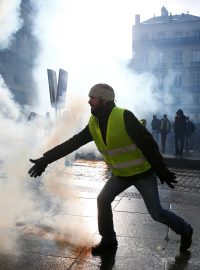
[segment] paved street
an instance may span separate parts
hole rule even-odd
[[[66,177],[67,181],[63,181],[62,192],[63,197],[53,196],[42,194],[42,188],[39,188],[41,184],[40,180],[34,181],[33,187],[38,197],[45,196],[46,208],[43,217],[39,222],[19,220],[14,228],[9,228],[6,232],[9,236],[17,237],[16,244],[9,253],[1,252],[0,261],[0,270],[32,270],[55,269],[86,270],[100,269],[133,270],[187,269],[196,270],[200,269],[200,222],[199,218],[200,210],[200,170],[195,169],[175,168],[171,168],[178,174],[178,184],[175,190],[169,190],[167,186],[158,185],[162,204],[165,208],[170,209],[190,222],[194,229],[193,243],[189,251],[184,253],[179,253],[179,245],[180,237],[173,232],[167,227],[152,220],[148,213],[139,193],[132,187],[118,196],[113,203],[114,220],[119,246],[116,253],[110,252],[101,256],[93,257],[90,252],[91,245],[98,241],[99,237],[97,232],[96,215],[96,198],[98,193],[104,184],[102,177],[107,175],[107,169],[102,161],[86,161],[80,160],[75,162],[71,168],[66,168]],[[72,192],[65,197],[65,190]],[[52,223],[47,223],[47,220],[52,220]]]

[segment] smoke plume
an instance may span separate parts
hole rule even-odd
[[[38,179],[31,178],[27,173],[31,166],[28,158],[39,158],[45,151],[68,138],[75,128],[74,123],[70,114],[63,115],[57,122],[56,126],[42,117],[29,121],[22,115],[19,105],[15,103],[9,90],[1,78],[0,93],[0,105],[1,136],[0,145],[1,153],[0,166],[1,170],[0,183],[0,211],[1,215],[0,224],[0,234],[1,238],[0,247],[0,252],[10,252],[17,246],[20,233],[16,228],[16,225],[21,224],[21,228],[25,232],[47,235],[46,226],[52,229],[51,237],[58,242],[66,241],[71,244],[81,246],[91,244],[91,236],[94,231],[87,231],[87,227],[84,220],[70,217],[70,223],[67,218],[62,221],[62,216],[53,212],[58,203],[61,213],[72,206],[82,208],[77,199],[74,199],[74,193],[72,188],[69,183],[71,172],[65,166],[63,158],[54,165],[49,166],[46,173]],[[77,226],[81,222],[83,226],[79,230],[85,230],[84,237],[82,233],[78,234]],[[82,110],[77,111],[77,118],[81,119]],[[76,236],[73,240],[74,230],[76,227]],[[64,123],[67,123],[67,129]]]

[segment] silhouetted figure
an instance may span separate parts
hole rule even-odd
[[[166,114],[164,114],[162,119],[161,120],[160,128],[161,138],[162,152],[165,153],[166,141],[168,133],[171,131],[171,125],[169,119],[168,119]]]
[[[29,121],[33,120],[38,117],[40,117],[37,113],[33,112],[32,111],[28,117],[27,121]]]
[[[190,119],[189,117],[186,117],[186,123],[185,138],[185,150],[188,151],[192,151],[193,149],[192,139],[193,133],[194,133],[196,128],[194,124]]]
[[[152,133],[153,137],[157,144],[158,144],[158,140],[160,131],[160,121],[155,114],[154,116],[153,114],[153,118],[151,122]]]
[[[176,113],[176,115],[174,124],[175,142],[175,155],[179,155],[182,156],[183,152],[184,145],[184,141],[186,128],[186,117],[183,112],[182,109],[179,109]]]
[[[147,126],[147,122],[146,119],[141,119],[140,121],[143,126],[146,127]]]
[[[46,112],[46,119],[50,119],[50,112]]]

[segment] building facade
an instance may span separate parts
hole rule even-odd
[[[185,14],[175,15],[169,14],[166,8],[162,7],[161,12],[161,16],[155,16],[143,22],[140,22],[140,15],[135,15],[135,24],[132,31],[132,49],[133,53],[131,66],[135,71],[140,73],[147,72],[154,74],[157,79],[157,83],[158,91],[168,91],[173,97],[173,102],[169,104],[170,108],[170,111],[176,112],[177,109],[182,108],[186,114],[196,121],[200,121],[200,17],[191,15],[189,13]]]

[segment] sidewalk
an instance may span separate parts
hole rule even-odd
[[[188,169],[195,169],[200,170],[200,154],[199,152],[195,152],[189,153],[184,152],[182,157],[169,154],[165,154],[163,155],[166,163],[169,167],[181,168]]]
[[[35,224],[17,224],[11,233],[20,232],[19,245],[20,248],[16,247],[12,254],[7,255],[3,254],[0,255],[0,270],[68,270],[86,270],[101,269],[130,270],[158,270],[165,269],[196,270],[200,269],[200,221],[199,217],[200,213],[200,170],[189,170],[184,168],[180,169],[175,166],[177,162],[180,166],[180,163],[185,164],[185,158],[180,161],[173,157],[164,157],[169,159],[178,175],[178,184],[175,190],[169,190],[167,186],[159,185],[159,190],[162,204],[165,208],[170,209],[190,222],[194,228],[193,241],[192,245],[189,251],[182,254],[179,251],[179,247],[180,237],[174,233],[167,227],[154,221],[149,215],[139,193],[132,187],[117,197],[113,204],[113,209],[115,228],[119,244],[118,250],[114,253],[110,252],[102,256],[93,257],[90,252],[90,249],[73,247],[64,242],[58,242],[51,236],[55,234],[54,229],[43,226]],[[79,178],[80,174],[74,175],[73,186],[82,209],[81,212],[77,205],[70,204],[70,208],[66,209],[64,213],[59,213],[63,220],[67,219],[72,222],[74,218],[82,218],[95,229],[94,234],[94,238],[98,239],[98,235],[96,231],[96,198],[100,190],[104,183],[98,180],[97,172],[90,164],[85,167],[87,174],[91,174],[91,181],[87,181]],[[81,165],[79,163],[75,169],[78,170]],[[60,211],[56,205],[54,211]],[[84,235],[84,227],[82,232]]]

